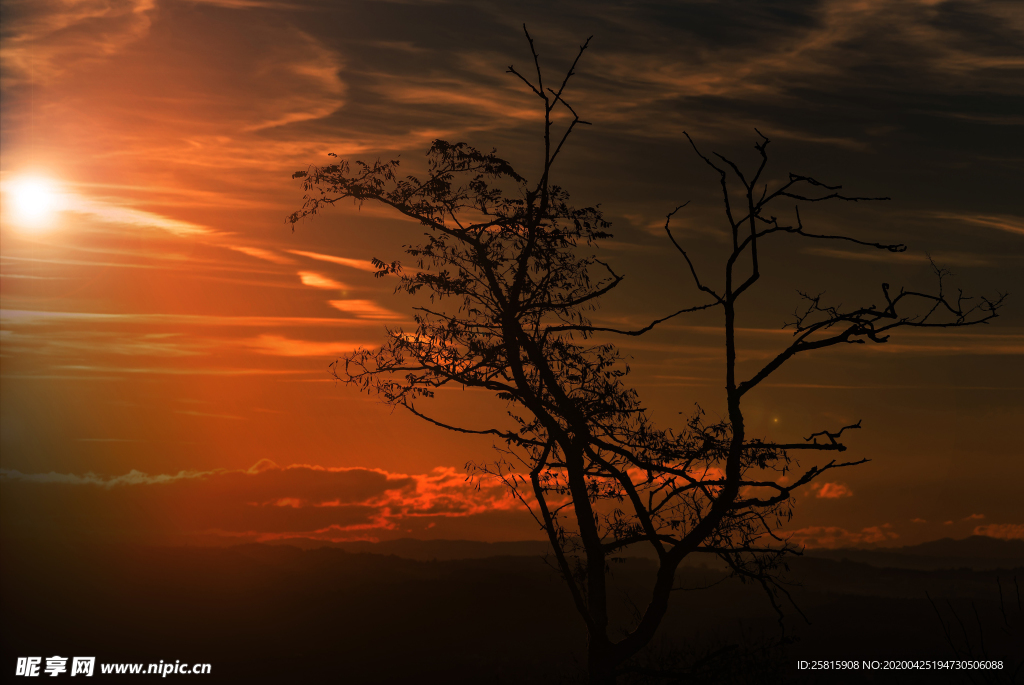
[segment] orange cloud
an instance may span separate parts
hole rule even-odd
[[[465,474],[452,467],[437,467],[428,474],[414,475],[415,488],[399,492],[391,491],[393,498],[386,501],[389,508],[406,516],[466,516],[490,511],[515,509],[520,506],[517,501],[508,495],[503,484],[496,480],[477,480],[470,483]],[[477,494],[471,498],[465,497],[468,488]]]
[[[292,254],[298,255],[316,260],[329,262],[342,265],[361,270],[375,273],[378,269],[370,261],[340,257],[318,253],[298,250],[287,250]]]
[[[1008,540],[1013,539],[1024,540],[1024,524],[987,524],[974,527],[973,534]]]
[[[295,264],[294,260],[269,250],[254,247],[244,246],[227,245],[228,248],[256,258],[278,264],[284,265]]]
[[[91,0],[82,2],[62,3],[25,3],[25,9],[5,18],[5,38],[0,58],[16,79],[35,82],[49,82],[67,73],[70,65],[102,60],[147,35],[152,22],[149,12],[157,6],[154,0],[132,0],[116,3]]]
[[[362,345],[358,343],[348,342],[323,342],[291,339],[275,335],[264,334],[255,338],[243,341],[244,345],[263,354],[290,357],[319,357],[340,355],[353,351]]]
[[[245,327],[281,327],[348,326],[354,324],[352,320],[323,317],[240,316],[227,316],[192,314],[113,314],[107,313],[42,311],[11,309],[1,309],[0,314],[0,322],[4,325],[40,325],[72,322],[93,325],[101,323],[123,323]]]
[[[303,285],[324,289],[331,289],[340,290],[346,287],[344,284],[318,273],[309,271],[301,271],[297,273]]]
[[[838,483],[827,482],[820,485],[816,495],[817,498],[827,498],[831,499],[836,498],[849,497],[853,495],[852,491],[845,485]]]
[[[985,518],[985,514],[972,514],[964,518],[965,521],[976,520],[981,520]]]
[[[360,318],[369,319],[391,319],[402,318],[401,315],[395,313],[382,307],[370,300],[332,300],[328,303],[340,311],[353,314]]]
[[[30,474],[0,469],[4,529],[55,535],[84,535],[105,534],[132,539],[162,540],[210,534],[261,540],[302,536],[323,539],[345,539],[350,531],[360,531],[360,535],[400,532],[410,520],[463,518],[519,510],[519,506],[499,481],[471,481],[453,467],[437,467],[428,473],[410,475],[365,468],[331,468],[303,463],[282,467],[266,459],[246,470],[218,470],[151,476],[138,471],[110,479],[91,474]]]

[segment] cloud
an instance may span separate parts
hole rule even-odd
[[[269,0],[192,0],[193,2],[231,9],[283,9],[291,11],[308,8],[308,6],[303,4],[290,2],[277,2]]]
[[[526,101],[515,91],[505,87],[493,88],[451,79],[428,79],[424,82],[409,83],[400,78],[385,74],[375,74],[376,88],[379,93],[404,106],[413,105],[436,105],[454,109],[464,108],[477,116],[484,113],[491,121],[534,121],[537,115],[536,107]]]
[[[88,324],[111,323],[154,324],[241,327],[305,327],[362,325],[361,322],[346,319],[326,317],[235,316],[228,316],[193,314],[167,314],[147,313],[129,314],[3,309],[0,313],[0,323],[7,325],[29,326],[67,323],[71,322]]]
[[[987,524],[974,527],[973,534],[995,538],[1009,540],[1013,539],[1024,540],[1024,524]]]
[[[148,333],[136,333],[120,331],[72,330],[50,330],[40,335],[36,330],[23,328],[19,330],[5,330],[1,332],[5,351],[22,355],[43,355],[65,359],[85,354],[109,354],[121,356],[148,356],[164,358],[191,357],[206,353],[215,343],[208,341],[185,340],[178,334]]]
[[[964,339],[962,343],[943,344],[939,343],[917,344],[887,342],[880,345],[874,345],[869,348],[874,353],[956,355],[984,355],[1015,356],[1024,355],[1024,343],[1020,342],[1021,336],[1010,335],[1006,336],[993,335],[995,336],[978,336],[973,339]],[[950,335],[950,339],[955,340],[958,336]]]
[[[985,514],[972,514],[964,518],[964,521],[981,520],[985,518]]]
[[[811,548],[825,548],[830,549],[855,546],[872,545],[897,539],[899,535],[891,530],[891,524],[884,524],[880,526],[865,527],[858,532],[854,532],[840,527],[811,526],[790,532],[790,540],[795,544]]]
[[[347,299],[343,300],[330,300],[329,304],[340,311],[353,314],[360,318],[367,319],[391,319],[402,318],[402,316],[396,313],[382,307],[370,300],[364,300]]]
[[[282,265],[288,265],[296,263],[293,260],[270,250],[255,247],[231,245],[224,245],[228,248],[259,259]]]
[[[405,492],[399,497],[388,501],[388,505],[405,516],[432,516],[455,517],[480,514],[490,511],[515,509],[520,506],[515,499],[507,494],[503,485],[496,481],[469,481],[465,474],[452,467],[436,467],[430,473],[411,476],[416,486]],[[466,497],[468,491],[478,493],[472,497]]]
[[[292,254],[302,256],[316,260],[330,262],[373,273],[379,270],[370,261],[364,260],[347,258],[306,251],[296,250],[287,250]]]
[[[111,534],[149,539],[196,535],[243,536],[261,540],[298,536],[340,540],[352,535],[382,534],[401,530],[409,520],[463,518],[518,509],[518,505],[498,481],[469,482],[464,474],[451,467],[438,467],[425,474],[402,474],[367,468],[337,468],[306,464],[279,465],[264,459],[247,470],[184,471],[171,475],[149,475],[134,469],[125,475],[107,478],[93,474],[29,474],[8,470],[0,470],[4,526],[10,530],[31,531],[46,527],[48,534]]]
[[[177,474],[171,475],[162,474],[150,476],[143,472],[134,469],[125,475],[109,478],[104,478],[93,473],[87,473],[81,476],[73,474],[62,474],[54,472],[33,474],[26,474],[16,470],[0,469],[0,478],[29,483],[48,483],[68,485],[91,485],[109,489],[117,486],[126,485],[165,484],[184,479],[201,478],[214,474],[214,471],[181,471]]]
[[[242,420],[243,417],[234,415],[213,413],[196,411],[197,410],[176,410],[175,413],[190,416],[205,418],[213,418],[237,420]]]
[[[1024,218],[1007,215],[988,215],[957,213],[945,213],[937,212],[932,215],[938,218],[962,222],[994,229],[1017,235],[1024,235]]]
[[[137,439],[115,438],[76,438],[76,442],[101,443],[134,443],[143,442],[145,441]]]
[[[79,378],[84,379],[95,378],[86,374],[104,373],[111,374],[113,378],[125,374],[145,376],[152,375],[186,376],[191,375],[226,376],[258,376],[265,375],[269,376],[303,374],[309,372],[303,370],[232,367],[204,367],[184,368],[156,367],[131,367],[76,364],[54,365],[52,369],[61,371],[76,372],[81,375],[68,376],[69,379]]]
[[[214,233],[211,229],[194,223],[170,218],[151,212],[140,210],[110,202],[80,196],[77,201],[68,205],[67,209],[91,215],[106,222],[132,226],[159,228],[180,237],[192,237]]]
[[[299,53],[279,53],[274,60],[262,60],[256,73],[257,78],[273,79],[278,84],[288,84],[293,87],[283,92],[274,93],[268,98],[277,111],[272,110],[261,120],[246,127],[244,131],[253,132],[300,122],[321,119],[343,107],[346,84],[340,77],[343,66],[340,56],[326,47],[310,34],[291,28],[292,35],[286,38],[298,44]]]
[[[325,342],[291,339],[276,335],[264,334],[255,338],[243,341],[244,345],[260,353],[265,354],[290,357],[327,357],[345,354],[365,345],[351,342]]]
[[[297,273],[303,285],[323,289],[330,289],[341,290],[347,287],[343,284],[319,273],[308,271],[301,271]]]
[[[971,107],[949,100],[948,95],[936,105],[940,93],[1012,93],[1013,75],[1024,63],[1019,51],[1010,47],[1020,42],[1021,17],[1018,12],[1002,10],[1000,2],[940,3],[923,0],[904,2],[827,0],[800,4],[719,2],[660,5],[648,12],[625,13],[605,4],[592,12],[618,28],[617,46],[588,54],[580,71],[600,74],[582,98],[572,104],[591,121],[616,124],[645,137],[674,134],[684,121],[691,132],[699,128],[701,137],[732,135],[736,131],[759,125],[768,135],[853,148],[874,146],[870,137],[846,134],[853,118],[885,102],[916,101],[927,111]]]
[[[151,25],[150,11],[156,7],[155,0],[82,0],[75,2],[62,2],[58,0],[35,0],[21,3],[16,13],[11,5],[5,8],[3,45],[0,56],[6,72],[18,81],[49,82],[65,74],[71,64],[96,61],[121,51],[124,47],[146,36]]]
[[[852,491],[845,485],[838,483],[827,482],[821,484],[817,490],[816,497],[821,498],[833,499],[838,498],[849,497],[853,495]]]
[[[937,265],[976,266],[981,266],[991,263],[986,258],[962,252],[925,254],[909,253],[892,253],[884,251],[867,249],[860,251],[820,247],[802,248],[803,253],[852,261],[865,261],[887,263],[904,263],[927,264],[931,258]]]

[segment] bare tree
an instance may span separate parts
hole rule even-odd
[[[762,163],[748,181],[737,165],[722,157],[699,156],[719,174],[732,241],[720,286],[702,281],[692,259],[671,232],[672,211],[664,226],[706,302],[681,309],[634,331],[592,325],[589,315],[624,278],[589,252],[610,228],[598,208],[571,206],[568,193],[552,181],[554,166],[568,138],[583,122],[564,95],[586,43],[556,88],[546,87],[533,41],[527,32],[536,72],[529,77],[509,67],[543,105],[543,165],[539,180],[531,184],[495,153],[437,140],[428,151],[426,177],[398,176],[399,161],[312,166],[293,175],[304,179],[305,205],[288,219],[292,224],[344,199],[383,204],[425,226],[425,243],[405,247],[416,269],[375,259],[379,276],[397,276],[397,290],[419,297],[414,330],[390,329],[382,347],[357,351],[331,365],[336,378],[371,392],[437,426],[463,433],[493,436],[502,457],[466,467],[500,477],[529,510],[550,540],[554,561],[589,632],[588,671],[591,684],[614,683],[623,666],[651,641],[667,610],[679,564],[691,554],[716,554],[737,574],[763,584],[775,607],[780,588],[772,573],[783,555],[794,550],[776,534],[780,521],[790,516],[790,495],[825,472],[865,462],[829,460],[789,477],[790,451],[843,452],[842,435],[860,424],[820,431],[797,443],[748,438],[741,409],[744,396],[789,360],[806,351],[849,343],[884,342],[894,328],[974,325],[993,319],[1002,300],[981,300],[971,308],[963,297],[948,298],[940,287],[937,295],[883,288],[884,305],[841,310],[810,296],[792,324],[795,340],[751,378],[737,378],[736,304],[759,280],[758,244],[781,234],[794,234],[810,240],[841,240],[872,249],[902,251],[904,247],[806,231],[800,221],[785,226],[767,212],[778,201],[860,200],[806,176],[795,176],[773,192],[758,185],[768,159],[766,137],[756,145]],[[625,383],[629,369],[615,346],[594,337],[639,336],[665,321],[692,312],[718,309],[724,317],[727,419],[709,422],[699,410],[680,431],[653,426],[636,392]],[[609,620],[608,560],[641,545],[649,548],[659,560],[649,606],[634,624],[619,630]],[[507,403],[508,414],[485,426],[465,426],[428,413],[428,400],[445,387],[480,388]],[[729,172],[743,187],[744,206],[732,206]],[[569,123],[557,134],[551,118],[557,107],[569,112]]]

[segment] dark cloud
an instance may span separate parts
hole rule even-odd
[[[480,488],[452,469],[439,468],[428,474],[406,475],[361,468],[332,469],[308,465],[279,466],[265,459],[246,471],[217,470],[152,476],[136,471],[109,480],[90,474],[23,474],[14,470],[2,472],[4,536],[36,535],[57,538],[78,537],[146,540],[156,542],[200,536],[244,537],[262,540],[296,536],[329,539],[374,538],[404,530],[407,520],[464,517],[506,511],[515,506],[500,484],[485,483]]]
[[[897,540],[900,536],[892,530],[892,524],[884,524],[880,526],[866,527],[859,531],[851,531],[844,528],[833,526],[814,526],[792,531],[790,540],[795,544],[811,548],[826,548],[857,547],[888,543]]]

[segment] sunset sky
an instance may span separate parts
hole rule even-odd
[[[208,0],[2,0],[2,322],[0,365],[3,535],[35,537],[85,535],[105,540],[217,543],[295,537],[326,539],[460,538],[492,541],[541,538],[536,526],[497,486],[466,483],[464,464],[494,458],[489,439],[446,433],[332,381],[326,367],[342,353],[382,342],[385,327],[409,326],[410,304],[387,279],[375,279],[370,259],[397,260],[422,229],[379,207],[340,205],[291,229],[284,218],[302,205],[302,187],[290,174],[330,159],[400,159],[410,174],[422,170],[425,151],[436,137],[496,150],[531,180],[541,161],[539,103],[506,68],[533,66],[521,24],[527,23],[551,79],[561,75],[585,39],[594,36],[566,96],[590,126],[575,133],[555,172],[578,205],[602,204],[615,236],[598,253],[627,279],[594,320],[636,326],[701,300],[661,228],[668,211],[690,199],[677,231],[711,280],[720,279],[726,235],[716,175],[693,154],[683,134],[747,167],[757,164],[755,127],[772,139],[769,179],[774,185],[793,171],[891,202],[819,205],[802,209],[805,226],[910,246],[900,254],[782,240],[762,256],[762,280],[741,314],[741,369],[748,373],[785,344],[800,289],[846,305],[880,302],[882,282],[924,289],[935,285],[927,256],[956,275],[946,284],[975,296],[1011,292],[998,320],[970,329],[897,333],[888,344],[831,350],[795,361],[745,400],[749,432],[786,442],[862,420],[847,456],[872,460],[800,492],[789,531],[808,546],[901,545],[974,533],[1023,538],[1024,315],[1024,6],[1015,1],[533,3]],[[697,402],[715,417],[724,411],[724,356],[717,314],[673,321],[640,338],[617,341],[630,359],[631,377],[656,421],[679,426]],[[504,406],[480,393],[441,392],[435,413],[485,428],[504,416]]]

